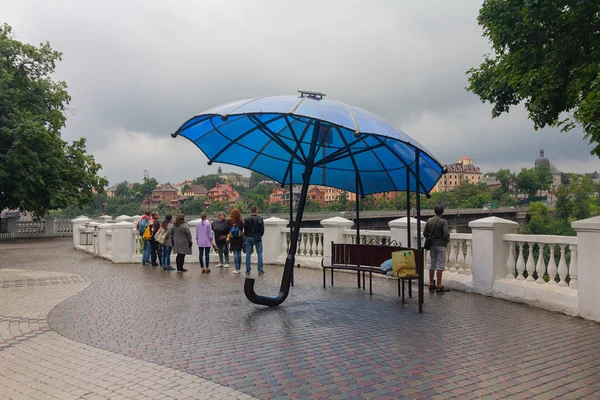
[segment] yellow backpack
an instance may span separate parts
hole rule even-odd
[[[152,232],[151,228],[153,224],[153,222],[151,219],[147,224],[142,236],[143,240],[151,240],[152,236]]]

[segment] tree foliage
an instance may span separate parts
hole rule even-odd
[[[61,60],[62,54],[52,49],[47,41],[38,47],[18,41],[12,37],[11,27],[5,24],[0,27],[0,209],[13,208],[30,211],[39,216],[47,214],[49,210],[65,208],[74,203],[81,207],[93,201],[93,191],[103,192],[106,180],[98,176],[101,166],[86,152],[85,139],[81,138],[69,144],[61,139],[60,130],[64,127],[66,119],[64,113],[70,99],[65,82],[53,80],[56,63]]]
[[[193,180],[193,184],[199,185],[203,185],[207,190],[209,190],[215,187],[217,182],[218,183],[225,183],[224,179],[217,174],[212,174],[208,175],[205,175],[198,177]]]
[[[591,153],[600,156],[600,34],[600,2],[591,0],[553,0],[541,1],[519,0],[485,0],[479,14],[478,23],[483,29],[483,35],[489,40],[494,53],[486,56],[481,66],[468,71],[470,84],[467,89],[493,105],[492,117],[496,117],[508,111],[513,106],[523,102],[536,129],[548,126],[562,126],[564,130],[572,129],[577,122],[582,125],[586,136],[594,146]],[[561,113],[570,113],[572,117],[562,120]]]

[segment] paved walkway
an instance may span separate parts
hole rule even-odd
[[[356,288],[354,275],[338,273],[335,287],[321,288],[321,271],[302,269],[296,271],[296,285],[287,301],[279,308],[267,309],[250,304],[243,295],[243,276],[232,276],[229,271],[213,268],[211,275],[201,275],[197,264],[189,264],[189,273],[181,274],[138,265],[115,265],[71,249],[71,241],[63,239],[0,242],[0,398],[18,399],[81,398],[184,398],[277,399],[296,398],[358,399],[529,398],[600,399],[600,324],[504,301],[466,293],[426,294],[424,314],[418,314],[414,298],[403,307],[397,299],[395,281],[375,279],[373,296]],[[257,279],[257,293],[276,294],[282,271],[281,267],[267,267],[267,273]]]

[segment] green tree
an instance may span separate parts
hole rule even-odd
[[[180,205],[180,211],[187,215],[199,215],[206,210],[205,201],[201,199],[188,199]]]
[[[564,130],[572,129],[576,123],[581,124],[586,136],[594,146],[590,152],[600,157],[600,34],[600,1],[553,0],[541,1],[517,0],[485,0],[479,14],[478,23],[483,29],[483,34],[490,42],[494,53],[486,56],[479,68],[468,70],[470,84],[467,89],[480,97],[482,101],[493,104],[492,116],[496,117],[509,111],[510,107],[525,102],[525,107],[536,129],[548,126],[562,126]],[[572,116],[562,121],[561,113],[568,113]]]
[[[519,173],[516,178],[517,186],[519,191],[527,195],[529,199],[535,198],[540,187],[538,177],[536,171],[533,169],[529,169],[523,168]]]
[[[338,201],[339,205],[339,209],[342,211],[345,211],[349,209],[349,197],[347,192],[346,191],[342,191],[339,196]]]
[[[573,197],[572,203],[573,213],[573,217],[578,220],[589,218],[592,214],[592,204],[593,204],[591,196],[592,192],[591,183],[588,178],[584,177],[572,182],[569,186],[569,189]]]
[[[268,211],[268,212],[273,214],[276,213],[282,213],[287,211],[289,209],[287,209],[281,204],[277,202],[276,202],[269,204]]]
[[[539,190],[544,191],[549,190],[553,182],[553,177],[549,166],[545,165],[540,165],[534,168],[537,176]]]
[[[218,183],[225,183],[224,179],[217,174],[212,174],[208,175],[205,175],[198,177],[193,180],[193,184],[202,185],[207,189],[209,190],[215,187],[217,182]]]
[[[271,180],[271,178],[261,174],[254,171],[251,171],[250,177],[249,180],[249,188],[253,188],[258,185],[258,183],[264,180]]]
[[[49,210],[66,208],[73,204],[81,207],[94,201],[93,191],[103,192],[108,181],[98,176],[101,166],[86,152],[85,139],[79,139],[70,144],[61,139],[60,132],[66,121],[64,111],[70,100],[65,82],[54,80],[56,64],[61,60],[62,54],[52,49],[48,42],[35,46],[13,39],[11,27],[5,24],[0,26],[0,209],[16,208],[33,212],[37,216],[44,216]]]
[[[158,181],[154,178],[151,178],[144,180],[140,187],[140,191],[143,197],[143,199],[145,199],[150,196],[152,191],[158,186]]]
[[[556,218],[561,220],[568,221],[573,209],[572,201],[570,198],[570,191],[567,186],[562,185],[557,188],[556,193],[555,214]]]
[[[128,182],[127,181],[123,181],[117,185],[115,192],[115,196],[118,197],[124,198],[128,198],[132,197]]]
[[[501,185],[501,190],[502,192],[500,196],[503,194],[507,194],[511,195],[516,196],[516,175],[507,169],[500,169],[496,174],[496,178]]]

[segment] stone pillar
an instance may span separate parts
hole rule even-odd
[[[45,220],[45,229],[44,236],[55,236],[56,234],[56,219],[51,217]]]
[[[345,243],[346,239],[344,236],[344,230],[349,229],[353,226],[353,221],[340,217],[335,217],[323,220],[320,222],[324,229],[323,250],[323,257],[331,257],[331,243]]]
[[[600,281],[600,251],[597,246],[600,242],[600,216],[573,222],[572,226],[577,232],[577,247],[578,283],[579,315],[584,318],[593,320],[600,321],[600,291],[598,284]]]
[[[107,232],[112,228],[113,224],[102,224],[98,225],[97,248],[97,253],[100,257],[107,258],[108,256],[107,251],[108,245],[107,247],[108,241],[112,241],[112,237],[107,235]]]
[[[121,215],[115,218],[115,222],[120,222],[124,221],[129,222],[135,222],[131,220],[133,218],[127,215]],[[137,222],[137,221],[138,220],[134,221]]]
[[[80,228],[86,224],[91,221],[88,217],[82,216],[80,216],[75,219],[71,220],[72,228],[73,239],[73,243],[75,248],[80,248],[80,239],[81,233]]]
[[[196,240],[196,228],[197,224],[201,223],[202,219],[198,219],[187,222],[188,223],[192,237],[192,254],[187,256],[186,255],[185,263],[192,262],[199,263],[199,255],[198,246]],[[233,264],[233,253],[230,257]]]
[[[264,264],[272,264],[276,263],[278,257],[281,255],[283,246],[283,240],[282,229],[286,227],[288,223],[288,221],[275,217],[272,217],[264,220],[265,230],[263,238],[263,260]]]
[[[403,246],[408,248],[408,217],[403,217],[389,222],[391,240],[394,240]],[[411,238],[411,248],[417,248],[417,226],[418,220],[412,217],[410,218]],[[421,220],[421,233],[422,233],[426,223]]]
[[[503,235],[517,233],[519,224],[516,222],[496,217],[488,217],[469,222],[469,226],[472,230],[472,270],[473,284],[475,289],[478,293],[485,294],[491,293],[493,287],[494,281],[506,277],[506,263],[508,256],[508,246],[503,240]]]
[[[107,215],[102,215],[98,217],[98,221],[103,224],[103,223],[107,223],[112,220],[112,217]]]
[[[135,243],[134,230],[135,224],[124,221],[108,225],[112,231],[111,254],[112,263],[131,263],[133,255],[135,250],[135,246],[140,244]]]
[[[18,236],[18,229],[17,224],[18,220],[14,218],[9,218],[6,220],[7,226],[7,232],[12,233],[14,238],[17,238]]]

